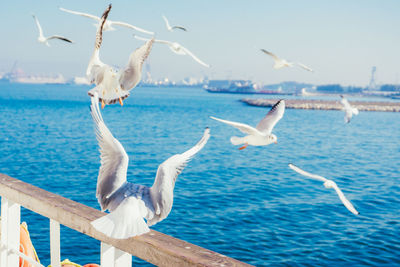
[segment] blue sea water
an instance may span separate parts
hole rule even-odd
[[[348,124],[344,124],[344,113],[340,111],[299,110],[287,109],[283,118],[274,129],[279,143],[263,147],[250,147],[241,151],[228,142],[231,135],[242,135],[238,130],[210,119],[210,115],[226,119],[244,122],[254,125],[267,113],[267,108],[251,107],[239,102],[241,95],[211,94],[199,88],[164,88],[136,87],[122,108],[118,105],[108,106],[102,111],[104,119],[114,136],[122,143],[130,158],[128,172],[128,181],[150,186],[153,181],[158,165],[174,154],[185,151],[197,142],[206,126],[210,127],[212,136],[203,150],[191,161],[176,181],[174,205],[169,217],[151,228],[256,266],[394,266],[400,263],[400,113],[362,112]],[[95,194],[99,162],[99,154],[89,110],[89,99],[86,86],[0,84],[0,172],[92,207],[99,209]],[[82,264],[99,261],[99,242],[62,226],[62,257]],[[49,221],[23,208],[22,219],[28,223],[32,239],[42,263],[49,264]],[[302,177],[288,168],[288,163],[293,163],[308,171],[322,175],[335,181],[361,214],[357,216],[350,213],[341,203],[334,191],[325,189],[321,183]],[[149,265],[138,259],[134,259],[134,265]]]

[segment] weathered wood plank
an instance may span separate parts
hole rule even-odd
[[[149,233],[137,237],[121,240],[109,238],[97,231],[91,226],[90,222],[104,215],[101,211],[95,209],[47,191],[22,181],[0,173],[0,195],[5,197],[41,215],[54,220],[70,228],[108,244],[158,266],[250,266],[250,265],[178,239],[172,237],[153,230]]]

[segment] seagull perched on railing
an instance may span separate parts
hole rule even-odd
[[[37,27],[39,31],[39,35],[38,40],[40,43],[43,43],[47,45],[48,46],[50,46],[51,45],[47,42],[50,40],[54,39],[58,39],[69,43],[73,43],[74,42],[69,39],[68,39],[65,37],[58,35],[53,35],[48,37],[44,37],[43,32],[43,31],[39,22],[36,16],[34,15],[32,15],[36,23]]]
[[[164,19],[166,26],[167,30],[171,32],[175,29],[179,29],[185,31],[187,31],[187,29],[181,26],[172,26],[170,25],[168,20],[167,19],[163,14],[162,17]]]
[[[134,51],[129,57],[129,61],[126,67],[117,71],[108,65],[101,62],[99,55],[99,51],[102,41],[102,36],[103,28],[107,19],[108,14],[111,9],[111,3],[103,14],[96,35],[95,48],[87,68],[86,74],[88,77],[90,82],[96,84],[96,87],[90,90],[88,93],[92,97],[96,91],[100,98],[103,109],[106,104],[112,104],[117,102],[118,100],[122,107],[123,103],[123,100],[129,96],[129,92],[140,82],[142,74],[142,67],[143,63],[150,53],[155,38],[149,40],[142,46]]]
[[[162,40],[155,39],[154,42],[156,43],[167,44],[171,51],[172,51],[176,54],[181,55],[188,55],[190,56],[196,61],[200,64],[208,68],[210,67],[210,65],[203,62],[190,51],[189,50],[178,43],[177,42],[173,42]],[[139,40],[146,41],[150,40],[150,39],[134,35],[135,38]]]
[[[342,95],[340,95],[341,99],[340,101],[343,106],[343,110],[345,113],[345,118],[344,116],[345,123],[349,123],[353,115],[358,115],[359,113],[358,109],[357,108],[353,108],[349,103],[347,99]]]
[[[124,22],[107,20],[104,26],[103,27],[103,31],[112,31],[116,29],[112,27],[113,25],[120,26],[121,26],[133,29],[137,31],[152,35],[154,35],[154,32],[148,31],[133,25]],[[69,10],[61,7],[59,9],[62,11],[69,13],[86,17],[90,18],[97,21],[99,23],[97,24],[93,24],[98,28],[101,22],[101,18],[90,14],[76,11]]]
[[[354,207],[349,200],[345,197],[343,193],[334,181],[326,179],[327,178],[318,175],[307,172],[292,164],[289,164],[289,167],[293,170],[302,175],[313,179],[315,180],[324,182],[324,186],[328,189],[333,188],[336,192],[344,205],[349,211],[356,215],[359,215],[359,213]]]
[[[271,109],[267,114],[258,124],[255,128],[246,124],[220,119],[212,116],[209,118],[216,120],[234,127],[238,129],[242,132],[249,135],[241,137],[232,136],[230,140],[233,145],[237,145],[244,144],[244,146],[240,147],[239,150],[245,149],[248,145],[257,146],[264,146],[268,145],[272,143],[277,143],[277,136],[272,133],[272,129],[276,124],[283,116],[285,109],[285,104],[284,100],[279,100]]]
[[[123,239],[149,232],[149,226],[156,224],[166,218],[172,209],[173,201],[173,192],[176,180],[179,175],[187,164],[205,145],[210,137],[209,128],[205,130],[203,136],[195,146],[183,153],[174,155],[159,165],[153,186],[149,187],[127,182],[127,171],[129,158],[120,142],[114,137],[105,124],[101,115],[98,102],[98,96],[96,92],[91,99],[91,113],[95,126],[95,130],[100,149],[101,164],[97,181],[97,185],[96,196],[103,211],[108,209],[111,213],[91,222],[95,229],[110,237]]]

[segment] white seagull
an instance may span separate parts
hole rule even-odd
[[[168,21],[166,17],[163,14],[162,17],[164,19],[166,26],[167,30],[171,32],[175,29],[179,29],[185,31],[187,31],[187,29],[181,26],[173,26],[172,28]]]
[[[43,43],[50,47],[50,45],[48,42],[49,40],[54,39],[58,39],[69,43],[73,43],[71,40],[59,35],[53,35],[49,37],[45,37],[44,38],[43,31],[39,22],[35,15],[32,15],[35,21],[39,31],[39,35],[38,40],[40,43]]]
[[[304,176],[311,178],[315,180],[324,182],[324,186],[328,189],[333,188],[336,192],[344,205],[349,211],[356,215],[359,215],[359,213],[354,207],[349,200],[345,197],[343,193],[334,181],[326,179],[327,178],[318,175],[309,173],[292,164],[288,164],[291,169]]]
[[[117,102],[118,100],[122,107],[123,103],[122,100],[129,96],[129,92],[140,82],[142,74],[142,67],[143,63],[150,53],[154,40],[154,39],[147,41],[144,45],[137,49],[130,55],[128,63],[126,67],[117,71],[108,65],[102,62],[99,57],[99,51],[102,41],[102,30],[112,6],[110,4],[103,14],[101,21],[96,34],[95,48],[87,68],[86,74],[90,82],[94,82],[96,86],[87,93],[92,97],[96,91],[100,97],[103,109],[106,104],[112,104]]]
[[[358,109],[357,108],[353,108],[349,103],[347,99],[342,95],[340,95],[341,99],[340,101],[343,106],[343,109],[345,113],[345,118],[344,116],[345,123],[349,123],[353,115],[358,115],[359,113]]]
[[[163,40],[159,40],[155,39],[154,42],[156,43],[167,44],[171,51],[172,51],[176,54],[181,55],[188,55],[190,56],[196,61],[200,64],[208,68],[210,67],[210,65],[203,62],[190,51],[178,43],[176,42],[172,42]],[[134,35],[135,38],[139,40],[146,41],[147,41],[150,39]]]
[[[296,63],[290,62],[285,59],[280,58],[274,54],[264,49],[261,49],[261,51],[270,56],[273,58],[274,62],[273,68],[276,69],[280,69],[284,67],[294,67],[292,66]],[[313,72],[313,69],[301,63],[297,62],[296,64],[300,67],[308,71]]]
[[[112,27],[113,25],[126,27],[137,31],[152,35],[154,35],[154,32],[148,31],[133,25],[124,22],[107,20],[103,28],[104,31],[112,31],[116,29]],[[79,12],[70,10],[60,7],[59,9],[62,11],[69,13],[86,17],[90,18],[97,21],[98,23],[99,24],[94,24],[97,29],[100,24],[101,18],[87,13]]]
[[[211,116],[210,118],[224,123],[232,126],[238,129],[242,132],[249,135],[241,137],[232,136],[230,140],[233,145],[237,145],[244,144],[244,146],[240,147],[239,150],[245,149],[248,145],[257,146],[264,146],[268,145],[272,143],[277,143],[277,136],[272,133],[272,129],[276,124],[283,116],[285,109],[285,100],[279,100],[271,109],[267,114],[258,124],[255,128],[246,124],[225,120],[217,118]]]
[[[261,49],[261,51],[270,56],[273,58],[274,62],[273,68],[275,69],[279,69],[285,67],[293,67],[294,63],[293,62],[289,62],[285,59],[282,59],[277,56],[274,54],[264,49]]]
[[[95,130],[100,149],[101,164],[97,181],[97,185],[96,196],[103,212],[109,209],[110,213],[91,222],[95,229],[110,237],[114,238],[123,239],[149,232],[149,227],[161,221],[167,217],[171,210],[173,205],[173,192],[176,180],[178,176],[187,164],[204,146],[207,142],[210,136],[208,127],[204,132],[203,136],[195,146],[183,153],[174,155],[159,165],[153,185],[150,187],[127,182],[127,171],[129,158],[121,143],[114,137],[105,124],[100,112],[97,93],[91,99],[91,113],[95,126]]]

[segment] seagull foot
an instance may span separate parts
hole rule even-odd
[[[122,107],[123,105],[123,101],[121,97],[119,97],[119,102]]]
[[[237,149],[242,150],[246,148],[247,148],[248,144],[245,144],[245,145]]]
[[[101,108],[104,109],[105,105],[106,105],[103,99],[101,99]]]

